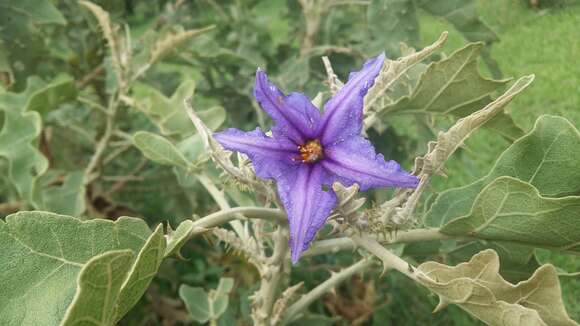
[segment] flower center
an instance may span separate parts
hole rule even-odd
[[[323,158],[323,148],[318,139],[310,140],[305,143],[305,144],[298,147],[300,154],[299,160],[305,163],[313,163],[317,162]]]

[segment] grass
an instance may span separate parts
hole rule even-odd
[[[571,6],[538,10],[527,8],[521,0],[478,0],[478,10],[482,19],[498,34],[500,41],[493,44],[491,53],[506,77],[518,77],[532,73],[536,75],[535,83],[507,107],[517,124],[525,130],[529,130],[539,116],[546,114],[559,115],[567,118],[578,128],[580,124],[580,16],[580,6]],[[468,149],[457,155],[447,163],[448,179],[440,178],[432,186],[438,191],[471,183],[488,173],[499,154],[508,147],[509,143],[486,129],[477,132],[466,144]],[[424,15],[421,19],[421,37],[425,44],[436,39],[442,30],[450,30],[450,37],[443,51],[448,54],[464,45],[465,41],[457,31],[443,20]],[[575,321],[580,321],[580,283],[577,277],[561,277],[564,300],[569,314]],[[574,256],[553,253],[549,255],[543,255],[546,262],[550,262],[570,272],[580,272],[580,261]],[[487,73],[482,65],[484,75]]]

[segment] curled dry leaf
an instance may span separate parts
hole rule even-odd
[[[539,325],[579,325],[567,315],[561,296],[561,290],[557,274],[554,266],[547,264],[540,267],[528,280],[513,284],[506,281],[499,275],[499,258],[496,252],[492,250],[486,250],[477,254],[468,262],[452,267],[434,262],[428,262],[419,266],[418,281],[430,290],[439,295],[440,301],[436,311],[451,303],[456,304],[475,317],[490,325],[520,325],[524,326]]]

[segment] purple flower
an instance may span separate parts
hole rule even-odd
[[[269,81],[264,71],[257,69],[254,95],[263,109],[275,121],[270,138],[259,128],[251,132],[229,129],[215,134],[215,139],[227,149],[244,153],[252,160],[257,175],[262,178],[271,178],[277,181],[278,192],[288,216],[290,229],[290,243],[292,262],[296,263],[302,252],[308,248],[318,230],[322,228],[336,203],[336,197],[331,186],[336,180],[347,186],[357,183],[362,190],[378,187],[395,187],[412,188],[417,186],[418,179],[402,169],[396,161],[385,161],[383,156],[376,153],[371,143],[361,135],[364,97],[379,73],[386,56],[382,54],[365,63],[360,71],[350,74],[348,82],[326,103],[322,114],[303,93],[292,93],[286,96]]]

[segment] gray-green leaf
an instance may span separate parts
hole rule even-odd
[[[537,121],[533,129],[525,136],[514,143],[501,155],[488,175],[472,184],[459,188],[450,189],[440,194],[427,213],[425,219],[425,223],[430,226],[440,226],[457,217],[469,214],[473,203],[478,193],[488,184],[500,176],[512,176],[529,183],[539,190],[541,195],[549,197],[558,197],[568,195],[580,194],[580,134],[572,124],[564,118],[552,116],[542,116]]]
[[[0,325],[57,325],[63,321],[66,311],[66,324],[74,324],[95,319],[102,325],[111,325],[139,299],[147,287],[165,252],[165,239],[159,227],[153,234],[143,219],[122,217],[115,221],[105,220],[82,221],[68,216],[36,211],[32,212],[20,212],[6,217],[6,222],[0,221],[0,291]]]
[[[530,184],[514,178],[504,176],[497,179],[485,187],[477,197],[469,215],[454,219],[442,227],[440,231],[445,234],[456,235],[468,235],[484,239],[512,241],[533,246],[543,246],[574,251],[580,250],[580,196],[572,196],[560,198],[550,198],[542,197],[536,188]]]
[[[183,104],[184,100],[192,97],[195,89],[195,83],[191,80],[185,80],[177,89],[169,99],[154,87],[144,84],[138,84],[135,88],[135,97],[137,100],[137,107],[145,113],[159,128],[164,135],[187,135],[191,134],[196,130],[192,127],[187,115],[183,108]],[[225,121],[226,115],[225,110],[221,107],[213,107],[205,110],[200,110],[197,112],[199,116],[209,128],[211,130],[215,130]]]
[[[434,262],[428,262],[419,266],[419,281],[430,290],[439,295],[440,301],[436,311],[451,303],[457,305],[475,317],[490,325],[530,326],[535,325],[579,325],[568,317],[561,296],[561,289],[555,268],[551,265],[544,265],[539,268],[530,279],[514,285],[504,280],[499,274],[499,258],[494,250],[486,250],[476,255],[468,262],[452,267]]]
[[[157,163],[164,165],[177,166],[186,169],[190,166],[187,160],[171,142],[164,137],[153,133],[142,131],[138,131],[133,137],[133,144],[142,152],[144,156]]]
[[[221,278],[216,290],[210,290],[209,294],[205,292],[203,288],[195,287],[191,287],[185,284],[180,287],[179,294],[181,298],[184,302],[192,318],[200,323],[204,323],[210,320],[216,320],[226,311],[229,301],[229,296],[234,284],[234,280],[230,278]]]

